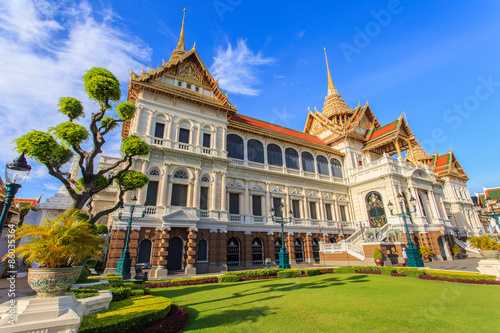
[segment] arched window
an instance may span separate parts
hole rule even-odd
[[[377,192],[369,192],[366,197],[366,202],[370,224],[370,228],[379,228],[387,223],[386,216],[381,195]]]
[[[302,152],[301,156],[302,162],[302,167],[303,171],[310,172],[315,173],[314,158],[311,153],[307,152]]]
[[[227,137],[227,145],[226,149],[228,153],[228,157],[233,158],[244,160],[244,146],[243,139],[239,136],[235,134],[228,134]]]
[[[181,179],[188,179],[189,177],[188,178],[188,173],[186,171],[182,170],[179,170],[174,173],[174,178]]]
[[[150,263],[151,258],[151,254],[152,242],[148,239],[143,239],[140,243],[139,245],[137,263],[142,263],[147,264],[145,263]]]
[[[160,174],[159,170],[155,169],[150,171],[150,176],[160,176]]]
[[[275,263],[278,264],[279,262],[279,254],[281,249],[282,243],[281,238],[277,238],[274,243],[275,257]]]
[[[298,153],[295,149],[291,148],[286,148],[285,151],[286,166],[287,168],[299,170],[299,162]]]
[[[231,238],[230,238],[227,244],[227,266],[233,267],[235,266],[239,266],[240,264],[240,244],[238,239],[233,237]]]
[[[295,257],[295,259],[297,263],[302,262],[304,261],[303,252],[303,244],[301,239],[299,238],[297,238],[294,243]]]
[[[249,161],[260,163],[264,163],[264,151],[263,144],[259,141],[254,139],[250,139],[247,143],[247,157]]]
[[[263,243],[261,239],[259,238],[255,238],[252,243],[252,265],[263,265],[264,263],[264,252]]]
[[[269,165],[280,166],[280,167],[283,165],[282,152],[281,148],[278,145],[274,144],[269,144],[267,147],[267,151],[268,163]]]
[[[324,156],[320,155],[318,156],[317,157],[317,161],[318,173],[324,175],[329,175],[328,161]]]
[[[330,161],[331,164],[332,174],[335,177],[342,178],[342,166],[339,160],[332,158]]]
[[[319,262],[320,261],[320,257],[319,253],[320,251],[319,239],[315,238],[312,241],[313,259],[314,257],[315,262]]]
[[[203,261],[208,261],[208,243],[205,239],[201,239],[198,243],[197,250],[197,260],[198,262]]]

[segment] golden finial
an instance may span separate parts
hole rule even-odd
[[[216,84],[218,85],[219,79],[218,77],[216,80]]]
[[[144,75],[145,73],[145,72],[142,65],[141,66],[141,75]]]
[[[162,65],[165,65],[166,64],[164,59],[162,59]]]
[[[196,41],[194,41],[193,49],[197,48],[196,47]]]
[[[168,60],[171,61],[180,57],[185,53],[184,31],[184,29],[186,9],[184,7],[184,11],[182,25],[179,41],[176,48],[173,52],[171,58]]]
[[[326,62],[328,75],[328,95],[330,95],[337,92],[332,80],[327,57],[326,48],[324,48]]]

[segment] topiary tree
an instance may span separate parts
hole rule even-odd
[[[122,158],[109,167],[98,171],[94,171],[96,158],[102,151],[106,135],[120,124],[134,117],[136,109],[133,103],[119,103],[115,108],[115,116],[110,116],[112,108],[110,103],[119,101],[121,97],[120,84],[117,78],[109,71],[103,68],[92,68],[83,77],[85,91],[89,98],[99,104],[98,112],[92,113],[88,131],[84,126],[73,122],[84,115],[82,103],[77,99],[70,97],[59,98],[58,111],[68,116],[69,120],[51,128],[46,132],[33,130],[13,141],[18,152],[24,151],[26,155],[35,161],[45,165],[49,173],[63,183],[73,201],[72,208],[82,209],[87,205],[90,217],[89,222],[93,224],[101,217],[111,213],[122,205],[124,192],[141,188],[149,182],[147,176],[135,171],[129,170],[134,156],[144,156],[149,154],[149,147],[145,142],[136,136],[129,136],[123,140],[121,149]],[[119,189],[118,200],[112,208],[97,212],[92,211],[92,199],[96,194],[110,186],[113,182],[117,183]],[[75,152],[82,178],[76,180],[72,178],[70,173],[59,169],[72,158]],[[82,144],[90,140],[91,149],[87,151],[82,148]],[[112,170],[118,170],[111,177],[104,176]]]

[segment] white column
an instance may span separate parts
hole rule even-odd
[[[168,181],[168,164],[164,164],[163,169],[163,175],[161,183],[160,205],[161,206],[165,206],[167,205],[167,201]]]
[[[227,132],[227,128],[223,127],[222,132],[222,145],[221,150],[226,150],[226,146]]]
[[[250,206],[249,186],[249,181],[245,179],[244,184],[244,213],[247,214],[251,214],[249,206]]]
[[[319,191],[320,200],[319,201],[319,218],[320,220],[324,220],[326,219],[325,216],[324,209],[325,211],[323,199],[323,195],[321,191]]]
[[[217,185],[216,187],[217,181],[217,174],[214,170],[212,173],[211,189],[210,202],[210,210],[216,210],[216,205],[217,189],[216,191]]]
[[[170,123],[172,118],[168,116],[166,116],[166,119],[164,131],[164,138],[166,139],[170,139]]]
[[[135,120],[135,126],[134,126],[136,134],[137,133],[139,133],[141,120],[143,108],[142,107],[138,107],[137,109],[137,113],[134,118]]]
[[[201,192],[200,183],[200,169],[198,168],[196,169],[195,170],[195,176],[192,193],[193,193],[193,198],[192,202],[191,207],[199,208],[200,198],[200,190]]]
[[[424,216],[423,212],[422,211],[422,207],[421,207],[419,198],[418,194],[418,190],[415,188],[409,188],[410,194],[416,199],[417,203],[417,211],[418,215],[416,216]],[[410,199],[409,197],[408,200]]]
[[[284,211],[284,217],[289,217],[289,216],[288,212],[291,211],[291,207],[289,191],[289,187],[287,186],[285,186],[285,199],[284,206],[285,204]]]
[[[305,194],[303,202],[304,212],[304,218],[306,219],[310,219],[310,215],[309,210],[307,196],[307,191],[304,187],[303,189],[302,189],[304,194]]]
[[[265,205],[265,210],[264,214],[265,216],[269,216],[270,214],[271,205],[270,190],[270,183],[266,183],[266,188]]]
[[[173,183],[171,177],[167,175],[168,185],[167,201],[166,205],[168,206],[171,206],[172,197]]]
[[[211,138],[210,142],[211,140],[210,147],[212,149],[216,149],[216,141],[217,133],[217,129],[215,128],[216,129],[212,129],[211,133],[211,137],[210,140]]]
[[[145,186],[142,188],[141,188],[139,193],[138,200],[138,204],[143,205],[146,199],[147,189],[149,187]],[[144,160],[142,162],[141,172],[146,175],[147,173],[148,161]]]
[[[150,110],[148,123],[147,132],[146,134],[151,136],[154,134],[152,133],[153,129],[154,117],[155,113],[154,111]]]
[[[201,146],[200,137],[201,139],[201,134],[202,130],[201,129],[201,125],[197,126],[193,126],[193,129],[197,131],[196,134],[196,142],[194,142],[195,145],[200,146]]]
[[[227,211],[227,204],[226,177],[226,172],[222,172],[221,183],[221,190],[220,194],[221,198],[221,206],[220,210],[223,211]]]
[[[167,139],[172,140],[176,140],[172,138],[172,134],[175,134],[175,129],[176,125],[174,121],[174,117],[171,117],[170,124],[168,132],[168,136]]]

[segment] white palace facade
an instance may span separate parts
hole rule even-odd
[[[280,220],[286,221],[284,239],[292,265],[373,264],[373,249],[378,246],[393,264],[401,260],[401,248],[406,238],[402,218],[392,215],[386,204],[395,203],[395,213],[400,213],[398,194],[404,196],[406,210],[410,198],[417,199],[416,211],[408,222],[411,236],[418,246],[427,245],[434,249],[436,260],[452,259],[451,247],[466,236],[483,232],[466,185],[468,178],[452,152],[430,155],[421,148],[403,115],[386,125],[381,125],[368,104],[351,109],[340,96],[328,71],[328,91],[322,111],[309,111],[303,132],[272,124],[240,114],[219,87],[218,81],[211,76],[194,47],[188,51],[184,48],[184,22],[180,40],[170,59],[158,68],[131,74],[127,100],[137,105],[136,117],[124,125],[122,136],[136,135],[147,142],[150,148],[150,156],[134,159],[133,169],[147,175],[150,180],[148,186],[138,192],[136,202],[131,201],[132,194],[126,195],[125,214],[133,203],[138,214],[144,209],[146,215],[133,222],[129,246],[133,263],[151,263],[151,277],[162,277],[173,272],[202,273],[264,266],[265,258],[271,258],[274,265],[282,240]],[[112,273],[124,247],[127,223],[115,214],[108,218],[111,231],[110,249],[108,254],[107,271]],[[116,202],[116,192],[111,189],[95,198],[95,208],[104,208]],[[115,162],[113,158],[101,157],[100,168]]]

